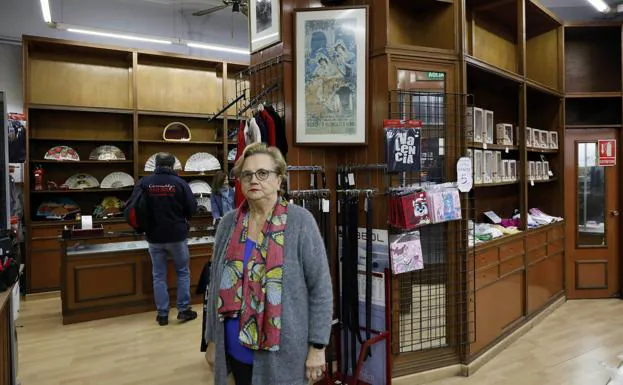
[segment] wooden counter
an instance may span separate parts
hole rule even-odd
[[[86,240],[81,248],[69,247],[66,242],[61,241],[61,291],[63,324],[67,324],[149,311],[153,311],[155,316],[155,306],[153,297],[152,270],[151,260],[147,250],[147,243],[143,240],[103,243],[97,244],[97,240]],[[191,303],[197,304],[202,302],[202,296],[195,293],[203,267],[211,259],[213,238],[209,237],[189,238],[191,283]],[[176,297],[176,276],[173,264],[170,260],[167,277],[171,306],[175,307]]]
[[[16,376],[15,369],[16,365],[14,360],[16,349],[15,330],[13,318],[13,285],[5,291],[0,294],[0,385],[14,385]]]

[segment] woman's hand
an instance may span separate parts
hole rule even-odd
[[[215,353],[215,343],[213,342],[208,344],[205,355],[205,358],[208,365],[211,370],[214,371]]]
[[[315,383],[320,380],[323,376],[326,367],[325,360],[325,349],[317,349],[310,345],[306,362],[306,373],[307,379]]]

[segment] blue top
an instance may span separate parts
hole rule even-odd
[[[226,186],[217,191],[213,191],[211,195],[211,207],[212,215],[214,219],[218,219],[234,208],[235,189]]]
[[[238,318],[227,318],[225,321],[225,345],[227,354],[236,360],[245,364],[252,365],[253,363],[253,351],[250,349],[242,345],[239,340],[240,326],[240,322]],[[247,264],[252,251],[255,246],[255,242],[248,238],[247,238],[244,255],[243,270],[243,274],[246,275],[247,269]]]

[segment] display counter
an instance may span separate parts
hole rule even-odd
[[[148,252],[148,243],[143,240],[126,241],[122,238],[118,241],[109,235],[110,242],[103,243],[97,238],[66,241],[61,240],[61,291],[63,324],[67,324],[155,310],[153,294],[151,259]],[[212,257],[213,236],[189,237],[191,284],[191,303],[196,304],[202,302],[202,296],[195,293],[203,267]],[[176,304],[176,275],[172,261],[169,261],[167,280],[172,307]]]
[[[14,298],[14,289],[17,283],[5,291],[0,293],[0,385],[12,385],[16,384],[17,355],[15,333],[15,329],[13,309],[15,305],[13,302]]]

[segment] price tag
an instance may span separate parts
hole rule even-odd
[[[530,183],[533,188],[534,184],[534,180],[531,179],[530,182]]]
[[[365,198],[364,205],[364,211],[367,212],[368,210],[368,201],[370,200],[366,199]]]
[[[311,173],[310,176],[310,185],[312,189],[315,188],[315,173]]]
[[[355,186],[355,178],[353,173],[349,173],[348,176],[348,182],[350,186]]]
[[[483,143],[483,149],[486,150],[487,150],[487,143]]]
[[[553,173],[550,169],[548,172],[548,175],[551,177],[553,177],[554,174]]]
[[[290,199],[289,204],[294,204],[294,203],[293,199]]]
[[[505,153],[509,154],[507,153],[509,153],[509,149],[507,146],[505,149]]]
[[[330,203],[328,199],[322,199],[322,211],[326,213],[328,213],[330,210]]]

